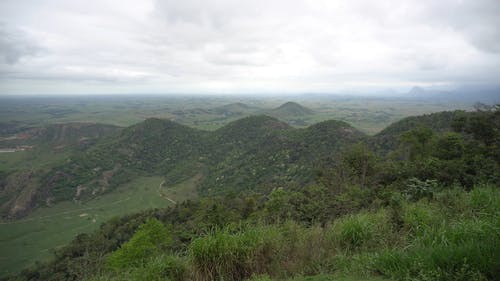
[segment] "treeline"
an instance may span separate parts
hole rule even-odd
[[[498,109],[456,115],[450,123],[453,130],[435,131],[421,124],[399,134],[395,147],[391,151],[374,149],[373,143],[358,142],[344,151],[336,161],[317,167],[316,183],[300,187],[278,187],[268,194],[254,191],[229,192],[224,195],[183,202],[171,208],[146,211],[108,221],[95,233],[78,235],[71,244],[57,251],[53,261],[25,271],[11,280],[301,280],[307,276],[312,280],[331,280],[342,277],[370,280],[498,280],[500,265],[500,113]]]

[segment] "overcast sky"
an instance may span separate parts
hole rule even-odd
[[[165,93],[271,93],[338,92],[356,90],[404,89],[414,86],[452,87],[464,84],[483,84],[499,83],[500,77],[500,0],[411,0],[381,1],[369,0],[319,1],[291,0],[169,0],[163,1],[141,0],[92,1],[50,0],[1,0],[0,5],[0,94]]]

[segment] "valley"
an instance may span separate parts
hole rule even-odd
[[[199,175],[173,186],[162,186],[161,191],[157,188],[165,181],[159,176],[137,178],[116,188],[113,193],[108,193],[92,200],[80,203],[70,202],[61,202],[48,207],[39,208],[27,216],[17,220],[0,222],[0,248],[3,254],[0,260],[1,275],[14,273],[37,261],[45,261],[52,257],[54,250],[66,245],[78,234],[91,232],[97,230],[102,223],[115,217],[124,215],[151,208],[164,208],[175,204],[172,200],[179,201],[196,198],[195,184],[199,179]]]

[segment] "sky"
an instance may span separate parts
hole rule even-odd
[[[500,0],[494,0],[372,0],[250,0],[246,1],[228,0],[97,0],[93,1],[53,0],[1,0],[0,5],[0,94],[101,94],[124,93],[216,93],[232,94],[245,93],[325,93],[359,91],[405,90],[413,86],[453,88],[460,85],[493,84],[500,82]]]

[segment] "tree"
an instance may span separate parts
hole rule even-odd
[[[454,133],[446,133],[437,139],[434,151],[434,155],[440,159],[449,160],[460,158],[463,154],[464,150],[464,144],[463,139],[460,134]]]
[[[117,250],[110,254],[107,260],[107,264],[114,269],[121,269],[140,264],[153,254],[163,250],[170,246],[172,242],[172,238],[167,229],[159,220],[153,218],[148,220],[142,225],[139,228],[129,241],[125,243]]]
[[[429,155],[430,151],[430,145],[434,135],[433,131],[427,127],[420,126],[412,130],[406,132],[401,135],[400,140],[404,150],[405,150],[405,158],[411,161],[424,158]]]
[[[364,142],[360,142],[350,147],[351,148],[344,153],[342,161],[344,168],[348,170],[353,178],[354,181],[362,187],[365,187],[367,183],[367,178],[375,174],[377,161],[375,154],[370,150]]]

